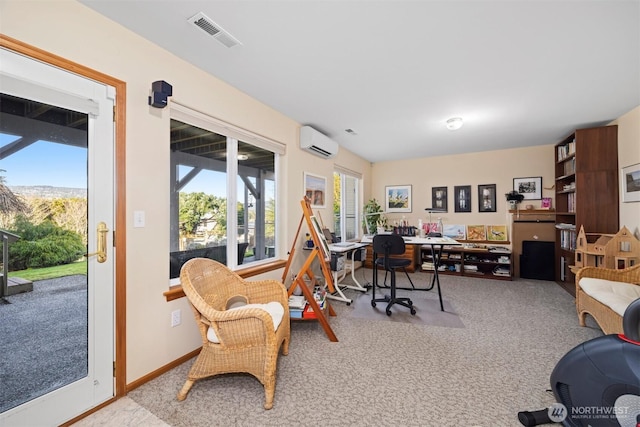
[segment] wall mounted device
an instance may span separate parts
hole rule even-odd
[[[327,159],[336,155],[339,147],[337,143],[325,135],[310,126],[302,126],[300,132],[300,147],[305,150],[310,152],[315,155]]]
[[[172,86],[166,82],[161,80],[162,81],[156,81],[152,83],[152,92],[148,99],[148,103],[152,106],[158,108],[163,108],[167,106],[167,100],[169,96],[172,96]]]

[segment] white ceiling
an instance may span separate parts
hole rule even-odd
[[[314,127],[346,148],[372,162],[503,149],[557,143],[577,128],[605,124],[640,105],[640,0],[562,1],[405,1],[397,0],[375,1],[269,1],[128,1],[80,0],[84,4],[297,121]],[[187,20],[200,11],[243,43],[229,49]],[[445,129],[445,120],[454,116],[465,118],[464,126],[456,132]],[[174,85],[174,95],[180,93],[180,85]],[[353,128],[355,136],[344,131]]]

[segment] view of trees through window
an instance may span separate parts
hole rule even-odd
[[[181,264],[194,257],[206,257],[234,266],[275,256],[275,154],[269,150],[173,119],[171,125],[171,277],[178,277]],[[232,182],[229,176],[236,177]]]

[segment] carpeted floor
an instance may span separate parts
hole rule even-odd
[[[348,317],[356,319],[365,319],[377,321],[388,321],[446,327],[461,328],[465,327],[463,323],[448,300],[443,299],[444,311],[441,311],[437,295],[432,292],[416,291],[417,292],[402,291],[398,291],[398,296],[407,296],[411,298],[416,311],[416,315],[411,315],[409,309],[399,305],[393,305],[391,308],[392,315],[388,316],[385,311],[387,303],[377,301],[375,309],[371,304],[371,293],[354,295],[353,298],[352,309],[348,311]],[[388,290],[380,290],[380,296],[377,291],[376,298],[380,298],[386,294],[388,294]]]
[[[0,304],[0,413],[70,383],[87,375],[87,297],[86,276],[78,275],[34,282],[33,291],[5,297],[7,304]]]
[[[258,381],[248,375],[228,375],[202,380],[196,383],[185,401],[179,403],[175,398],[186,377],[190,361],[130,392],[128,397],[171,426],[296,426],[320,424],[331,426],[518,426],[517,411],[542,409],[555,401],[548,391],[550,373],[560,357],[577,344],[602,334],[592,322],[588,328],[579,327],[572,297],[553,282],[530,280],[504,281],[442,276],[442,290],[450,320],[443,323],[430,320],[420,322],[400,321],[403,309],[398,308],[391,317],[358,317],[369,303],[369,294],[347,291],[357,302],[350,306],[337,302],[332,303],[338,315],[329,321],[340,342],[330,343],[318,322],[293,322],[289,356],[280,356],[274,406],[270,411],[263,410],[264,392]],[[435,292],[408,292],[420,314],[439,306]],[[430,276],[425,273],[413,273],[413,281],[424,284]]]

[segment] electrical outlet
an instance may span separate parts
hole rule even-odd
[[[181,310],[176,310],[171,312],[171,327],[175,327],[181,324]]]

